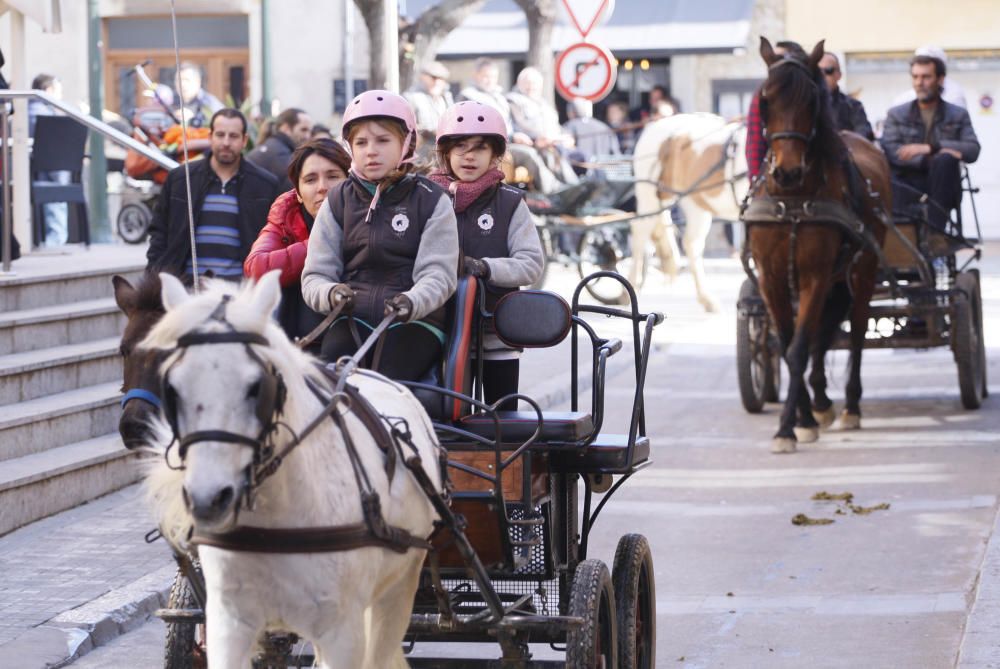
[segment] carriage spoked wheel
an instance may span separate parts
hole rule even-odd
[[[617,606],[619,669],[651,669],[655,668],[656,624],[656,611],[654,573],[651,552],[647,539],[642,534],[629,534],[620,538],[615,555],[612,578]]]
[[[146,204],[139,202],[133,202],[123,206],[117,215],[117,228],[119,236],[127,243],[136,244],[143,242],[147,237],[152,217],[152,212]]]
[[[598,559],[588,559],[577,565],[571,588],[568,615],[584,619],[583,626],[568,633],[566,645],[566,669],[615,669],[618,665],[618,650],[615,596],[611,577],[605,564]]]
[[[633,263],[630,238],[630,226],[625,224],[606,224],[588,228],[581,238],[578,250],[579,261],[576,266],[581,279],[597,271],[613,271],[628,279]],[[628,292],[620,282],[602,278],[588,283],[585,288],[593,298],[606,305],[623,305],[629,302]],[[649,261],[642,263],[642,271],[634,287],[636,292],[640,291],[645,280]]]
[[[748,413],[760,413],[765,403],[778,401],[781,379],[781,357],[771,350],[770,341],[772,335],[766,313],[757,313],[741,307],[737,315],[737,375],[742,404]],[[739,293],[739,302],[742,303],[747,298],[761,299],[757,287],[751,279],[745,279]]]
[[[957,274],[954,287],[962,293],[953,302],[950,330],[951,343],[958,371],[959,383],[962,404],[966,409],[973,410],[980,408],[982,401],[987,395],[986,359],[982,315],[982,301],[979,274],[977,269]]]
[[[166,622],[167,630],[165,648],[164,669],[205,669],[207,665],[207,657],[205,645],[205,627],[204,623],[182,622]],[[169,593],[167,608],[174,609],[200,609],[187,577],[182,571],[178,570]],[[195,570],[201,572],[200,563],[194,559]]]

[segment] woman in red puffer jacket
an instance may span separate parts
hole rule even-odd
[[[278,197],[271,206],[266,224],[259,234],[244,264],[244,275],[249,278],[258,279],[268,272],[281,269],[282,301],[277,319],[290,338],[304,337],[322,320],[322,316],[314,312],[305,305],[301,295],[300,279],[306,256],[309,236],[315,216],[331,188],[346,177],[352,161],[345,149],[331,139],[315,139],[295,149],[287,172],[294,188]]]

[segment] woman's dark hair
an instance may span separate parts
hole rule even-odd
[[[346,175],[350,169],[351,159],[348,153],[341,145],[334,141],[326,138],[319,138],[310,140],[301,145],[293,152],[288,169],[288,175],[294,189],[298,190],[298,183],[305,161],[311,156],[315,154],[325,158],[339,167]]]
[[[441,169],[445,171],[450,177],[457,177],[451,169],[448,156],[459,143],[474,136],[458,136],[446,137],[439,141],[436,146],[436,151],[438,163]],[[479,136],[483,143],[490,148],[494,159],[502,159],[506,151],[506,143],[497,136],[489,135]]]

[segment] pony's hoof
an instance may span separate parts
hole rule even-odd
[[[708,313],[717,313],[720,311],[720,307],[717,301],[712,298],[708,297],[699,297],[699,302],[704,309]]]
[[[835,408],[832,405],[825,410],[813,410],[812,412],[815,419],[818,422],[821,429],[829,428],[834,422],[836,418]]]
[[[857,414],[849,414],[846,410],[842,412],[840,419],[840,427],[845,430],[855,430],[861,428],[861,417]]]
[[[772,441],[771,452],[775,454],[784,454],[796,452],[796,439],[785,437],[775,437]]]
[[[794,431],[797,441],[803,443],[812,443],[818,441],[819,435],[819,427],[795,427]]]

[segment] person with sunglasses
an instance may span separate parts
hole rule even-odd
[[[842,76],[839,59],[834,53],[826,52],[818,63],[829,91],[833,118],[838,129],[852,131],[864,137],[870,141],[874,141],[874,134],[861,101],[844,94],[839,87],[839,82]]]

